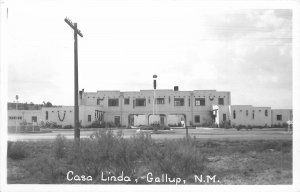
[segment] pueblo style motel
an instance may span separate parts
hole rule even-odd
[[[114,91],[105,91],[89,92],[79,91],[79,119],[82,126],[87,126],[96,121],[103,122],[109,122],[116,126],[125,126],[130,128],[142,125],[158,124],[162,125],[175,126],[180,124],[183,120],[186,126],[208,126],[214,123],[218,125],[228,121],[231,125],[258,126],[270,127],[276,125],[281,125],[292,119],[292,109],[271,109],[271,107],[256,107],[249,105],[231,105],[231,93],[227,91],[206,90],[180,91],[177,85],[173,89],[165,89],[145,90],[128,92]],[[44,107],[40,110],[8,110],[8,125],[13,126],[25,121],[31,123],[38,124],[48,122],[54,122],[61,126],[70,125],[74,125],[74,106],[63,106],[61,107]]]

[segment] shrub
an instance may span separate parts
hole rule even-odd
[[[248,128],[250,127],[245,125],[239,124],[240,125],[236,126],[236,128],[238,131],[242,129],[247,129],[245,130],[251,129],[253,128]]]
[[[117,126],[113,123],[115,122],[106,122],[105,125],[106,128],[112,128]]]
[[[288,128],[288,125],[285,121],[283,124],[282,122],[282,127],[287,128]]]
[[[49,121],[45,122],[42,121],[40,125],[41,127],[46,128],[62,128],[62,125],[59,125],[55,122],[47,122]]]
[[[285,121],[284,123],[280,124],[282,123],[274,124],[271,126],[274,128],[287,128],[288,126],[288,125]]]
[[[196,146],[196,142],[190,138],[185,139],[181,139],[177,140],[165,141],[164,147],[156,147],[150,149],[152,149],[148,154],[150,170],[157,174],[161,174],[165,173],[173,177],[189,178],[190,175],[201,173],[204,171],[206,158],[204,157]]]
[[[63,126],[63,129],[73,129],[73,126],[71,125],[67,125]]]
[[[24,142],[16,141],[18,142],[8,142],[8,145],[7,154],[9,158],[16,160],[24,159],[28,154],[27,148],[25,147]]]
[[[213,128],[219,128],[219,125],[217,123],[213,123],[208,127]]]
[[[214,123],[211,121],[206,121],[200,125],[200,127],[204,127],[215,128],[219,128],[218,124]]]
[[[53,147],[55,156],[58,160],[59,159],[65,157],[67,149],[65,148],[67,147],[66,144],[66,138],[63,136],[59,134],[60,135],[57,135],[56,139],[55,139]]]
[[[225,129],[231,128],[230,121],[222,121],[219,125],[220,128],[227,128]]]
[[[181,127],[181,125],[179,124],[174,123],[176,124],[168,124],[169,127]]]
[[[89,125],[85,127],[87,128],[105,128],[105,122],[95,121],[94,121]]]

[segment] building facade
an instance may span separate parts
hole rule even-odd
[[[271,120],[273,128],[275,126],[281,127],[279,126],[281,126],[286,123],[288,122],[286,121],[292,121],[293,119],[293,111],[290,109],[272,109],[271,114],[272,120]]]
[[[175,89],[173,90],[142,90],[138,92],[103,91],[91,92],[80,92],[80,100],[79,102],[81,106],[91,106],[95,107],[104,114],[100,120],[107,122],[112,122],[117,125],[119,124],[127,127],[150,124],[173,125],[178,125],[179,122],[184,121],[187,126],[196,125],[208,124],[213,121],[212,114],[212,106],[215,105],[221,106],[230,105],[230,92],[211,90],[179,91]]]
[[[186,126],[206,126],[214,124],[220,125],[222,123],[226,122],[232,125],[257,126],[263,126],[268,127],[285,123],[289,120],[292,120],[292,110],[286,109],[280,109],[272,110],[271,107],[257,107],[249,105],[231,105],[231,93],[227,91],[205,90],[181,91],[174,87],[174,89],[144,90],[128,92],[114,91],[108,91],[86,92],[83,90],[79,92],[79,120],[82,126],[90,126],[93,122],[108,123],[116,126],[137,127],[141,125],[160,124],[174,127],[180,126],[183,120]],[[44,107],[39,110],[8,110],[8,126],[14,126],[24,121],[31,123],[40,124],[48,122],[55,123],[62,126],[70,125],[74,126],[74,106],[62,106],[60,107]]]
[[[215,109],[216,119],[215,123],[219,124],[226,121],[230,121],[230,124],[234,126],[240,126],[238,125],[249,126],[258,126],[271,127],[272,123],[271,107],[257,107],[249,105],[232,105],[228,106],[213,106],[213,109]]]

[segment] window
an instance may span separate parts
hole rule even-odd
[[[32,122],[37,122],[37,116],[32,116]]]
[[[169,105],[171,101],[171,97],[169,95]]]
[[[97,98],[97,105],[100,105],[101,100],[99,99],[101,98]]]
[[[190,107],[190,97],[188,100],[188,104]]]
[[[48,111],[46,111],[46,120],[48,120]]]
[[[194,118],[195,123],[200,123],[200,115],[196,115]]]
[[[253,109],[252,114],[252,119],[256,118],[255,117],[255,111]]]
[[[146,99],[142,99],[138,98],[137,100],[136,98],[136,106],[146,106]]]
[[[224,105],[224,98],[218,98],[218,105]]]
[[[265,110],[265,116],[268,116],[268,110]]]
[[[247,109],[246,112],[246,116],[250,115],[249,114]]]
[[[195,106],[205,106],[205,98],[196,98],[195,101]]]
[[[88,115],[88,122],[91,122],[91,115]]]
[[[156,98],[156,103],[159,104],[164,104],[165,103],[165,99],[163,98]]]
[[[233,114],[233,119],[236,119],[236,111],[234,109]]]
[[[9,120],[17,120],[15,119],[21,120],[23,118],[20,116],[9,116],[9,118],[8,116]]]
[[[108,99],[108,106],[111,106],[109,107],[114,106],[119,106],[119,100],[117,99]]]
[[[184,98],[174,98],[174,106],[184,106]]]
[[[129,105],[130,103],[130,99],[129,98],[125,98],[124,103],[125,105]]]
[[[277,121],[282,121],[282,115],[277,115]]]
[[[223,113],[223,121],[226,121],[226,115],[227,114]]]

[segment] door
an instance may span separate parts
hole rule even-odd
[[[223,121],[226,121],[226,114],[224,112],[223,117]]]
[[[164,116],[160,116],[160,125],[164,125]]]
[[[115,116],[114,118],[114,122],[115,126],[119,127],[120,125],[120,116]]]
[[[134,126],[134,116],[133,115],[129,115],[128,120],[129,121],[128,124],[130,127],[133,126]]]

